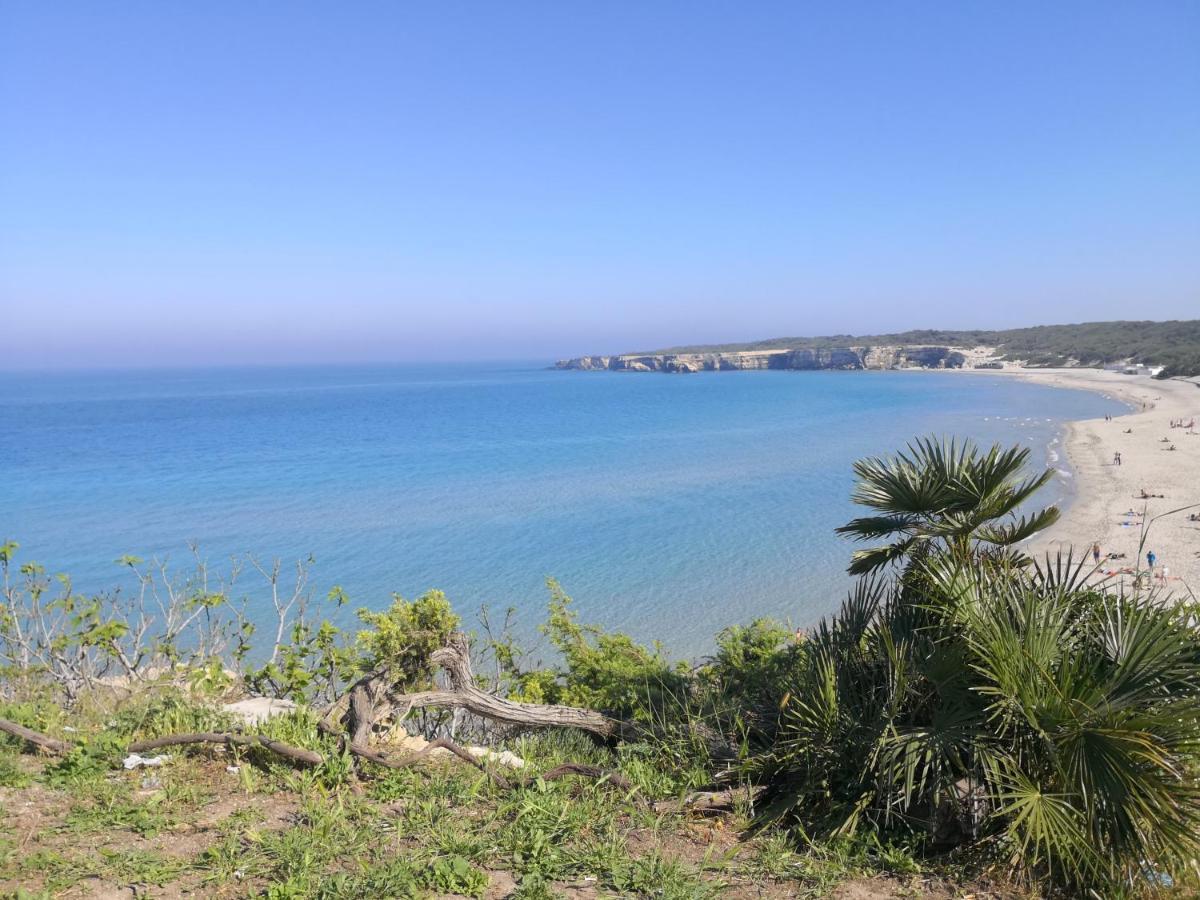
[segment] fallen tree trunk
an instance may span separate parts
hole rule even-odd
[[[128,751],[134,753],[171,746],[202,743],[210,743],[231,746],[260,746],[277,754],[308,765],[320,765],[324,759],[318,752],[296,747],[261,736],[245,735],[229,733],[190,733],[162,737],[129,744]],[[48,736],[7,720],[0,719],[0,731],[21,739],[35,746],[57,754],[68,753],[74,745]]]
[[[429,708],[463,709],[478,716],[507,725],[534,728],[562,727],[579,729],[609,740],[633,737],[641,731],[632,723],[610,717],[593,710],[567,706],[521,703],[493,695],[477,687],[471,667],[467,637],[459,631],[451,635],[447,646],[434,652],[429,659],[445,671],[450,685],[450,690],[434,690],[403,694],[389,694],[386,699],[391,711],[397,711],[401,720],[414,709]],[[361,681],[352,691],[351,706],[361,710],[367,690]],[[362,720],[356,712],[354,716],[356,733],[360,730]],[[380,715],[378,709],[372,716],[372,721],[377,721]]]
[[[22,740],[39,748],[55,754],[64,754],[70,751],[73,745],[4,719],[0,719],[0,731]]]
[[[245,735],[229,733],[189,733],[168,736],[136,742],[130,745],[128,749],[131,753],[142,752],[172,746],[205,743],[217,744],[229,746],[260,746],[283,757],[309,765],[321,765],[324,760],[322,755],[314,751],[296,747],[258,735]]]

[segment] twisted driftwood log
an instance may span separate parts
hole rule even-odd
[[[450,637],[447,645],[431,654],[430,661],[445,671],[450,690],[433,690],[403,694],[392,694],[386,690],[386,671],[359,681],[350,691],[350,719],[357,744],[370,730],[371,724],[363,725],[368,719],[372,725],[385,712],[399,710],[401,719],[414,709],[429,708],[463,709],[487,719],[509,725],[533,728],[565,727],[579,729],[608,740],[631,737],[640,731],[633,724],[593,710],[567,706],[516,702],[483,691],[475,685],[466,635],[456,631]]]
[[[501,787],[507,787],[508,781],[452,741],[440,738],[409,757],[397,761],[368,747],[372,731],[378,720],[394,714],[401,721],[415,709],[428,708],[462,709],[481,717],[504,724],[529,728],[567,727],[583,730],[608,741],[638,733],[635,725],[592,710],[567,706],[521,703],[491,694],[477,687],[472,669],[467,636],[460,631],[450,635],[446,646],[432,653],[429,661],[446,673],[449,688],[402,694],[391,691],[391,671],[385,667],[358,680],[328,708],[320,724],[321,730],[329,734],[339,734],[336,723],[340,719],[344,727],[347,749],[358,757],[392,768],[408,767],[440,747],[486,773]],[[632,785],[620,774],[589,765],[570,763],[545,773],[543,779],[554,780],[571,775],[607,780],[619,789],[631,789]]]

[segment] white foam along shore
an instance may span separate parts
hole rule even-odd
[[[1146,551],[1154,551],[1156,580],[1178,593],[1200,595],[1200,521],[1188,520],[1190,514],[1200,514],[1200,389],[1195,380],[1160,380],[1095,369],[1025,369],[1008,367],[978,374],[1011,376],[1057,387],[1096,391],[1128,404],[1130,412],[1107,420],[1103,418],[1067,422],[1063,446],[1075,478],[1076,496],[1058,523],[1030,540],[1030,551],[1038,556],[1074,548],[1076,557],[1086,552],[1090,563],[1093,544],[1101,545],[1103,571],[1119,575],[1146,568]],[[1149,528],[1140,559],[1139,548],[1144,524]],[[1170,426],[1179,422],[1196,422],[1194,429]]]

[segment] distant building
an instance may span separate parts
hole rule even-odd
[[[1128,375],[1155,377],[1163,370],[1164,366],[1148,366],[1144,364],[1137,363],[1135,364],[1126,364],[1115,366],[1105,367],[1110,370],[1119,372]]]
[[[1003,369],[1003,363],[999,361],[987,361],[974,364],[973,368],[978,369]]]

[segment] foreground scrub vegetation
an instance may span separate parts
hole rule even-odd
[[[1027,451],[921,441],[893,458],[860,461],[855,499],[870,511],[841,530],[874,546],[853,555],[858,584],[839,612],[800,638],[768,620],[730,628],[717,637],[717,653],[696,666],[671,663],[662,650],[580,623],[567,596],[553,583],[544,632],[556,652],[552,664],[536,663],[485,610],[471,641],[474,671],[458,665],[462,624],[439,592],[360,615],[360,630],[339,628],[308,598],[303,564],[284,589],[280,567],[249,564],[270,587],[278,626],[255,635],[229,581],[214,583],[203,566],[181,584],[131,558],[141,595],[82,597],[4,545],[3,694],[0,715],[14,736],[0,738],[0,884],[14,896],[111,894],[312,897],[1096,896],[1194,895],[1200,840],[1196,755],[1200,726],[1200,638],[1191,601],[1161,596],[1147,579],[1098,585],[1070,558],[1034,563],[1018,544],[1054,519],[1054,510],[1018,515],[1048,476],[1026,474]],[[263,742],[180,744],[160,767],[120,768],[135,742],[193,733],[262,736]],[[249,693],[294,701],[296,708],[250,729],[221,703]],[[409,734],[446,739],[461,755],[417,753]],[[516,753],[520,769],[463,750],[472,743]],[[532,728],[553,713],[570,727]]]

